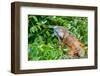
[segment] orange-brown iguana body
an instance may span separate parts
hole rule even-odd
[[[84,44],[81,43],[74,35],[70,34],[68,30],[61,26],[55,26],[54,29],[58,36],[58,38],[61,44],[62,42],[64,46],[65,45],[69,47],[70,49],[69,53],[68,53],[71,58],[74,58],[79,57],[77,58],[82,57],[84,57]]]

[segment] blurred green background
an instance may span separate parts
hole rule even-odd
[[[69,59],[68,54],[67,54],[69,50],[67,46],[66,46],[62,48],[59,45],[59,41],[57,37],[57,36],[54,35],[54,30],[51,28],[48,27],[53,26],[62,26],[68,29],[70,32],[72,34],[77,38],[83,43],[85,44],[85,56],[83,57],[87,57],[88,55],[87,53],[88,49],[87,51],[88,41],[88,18],[86,17],[80,17],[76,16],[78,17],[72,16],[48,16],[32,15],[28,15],[28,60],[50,60],[65,59]]]

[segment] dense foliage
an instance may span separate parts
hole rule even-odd
[[[62,26],[68,29],[70,32],[72,34],[77,38],[83,43],[84,43],[87,49],[88,44],[88,22],[87,17],[82,17],[66,16],[43,16],[35,15],[37,16],[32,15],[28,15],[28,60],[49,60],[64,59],[68,58],[68,57],[67,53],[69,49],[66,47],[63,48],[59,47],[59,42],[57,36],[54,35],[54,30],[51,28],[49,27],[57,25],[59,26]],[[86,57],[87,55],[87,50],[86,51]]]

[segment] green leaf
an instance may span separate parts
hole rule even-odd
[[[36,16],[32,16],[33,19],[37,22],[38,22],[38,20]]]

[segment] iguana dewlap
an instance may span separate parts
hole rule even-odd
[[[81,43],[74,35],[70,34],[68,30],[61,26],[54,26],[54,31],[56,34],[61,44],[62,42],[64,46],[65,45],[69,47],[70,48],[69,55],[71,58],[79,57],[83,57],[84,55],[84,44]]]

